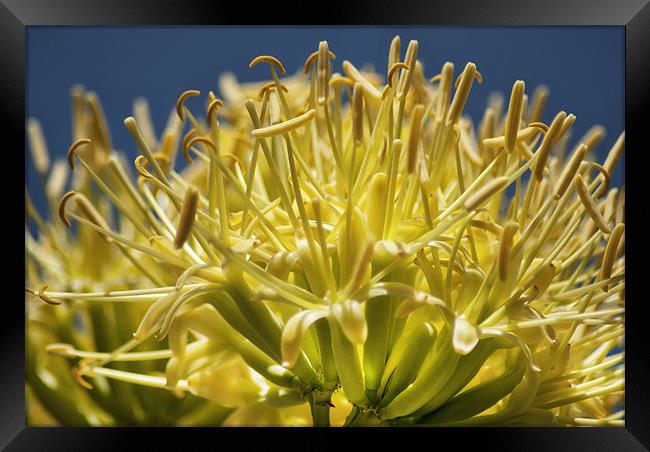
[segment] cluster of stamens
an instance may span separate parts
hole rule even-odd
[[[249,64],[257,72],[267,65],[272,81],[242,85],[226,74],[220,80],[221,99],[209,91],[202,114],[190,108],[202,94],[194,89],[182,93],[162,134],[156,136],[145,101],[139,100],[125,123],[137,146],[134,180],[123,153],[114,151],[97,97],[78,88],[73,89],[73,143],[67,156],[74,189],[64,194],[68,174],[63,161],[51,166],[37,121],[29,122],[30,143],[54,219],[48,224],[28,202],[27,214],[40,228],[38,240],[27,233],[29,292],[52,306],[32,306],[30,320],[41,328],[50,321],[55,341],[46,347],[50,354],[77,360],[74,376],[85,387],[104,386],[111,381],[193,395],[241,410],[264,403],[282,412],[293,405],[311,408],[306,413],[313,425],[334,425],[335,410],[345,424],[513,425],[622,425],[624,308],[624,190],[610,187],[611,175],[625,148],[622,133],[602,164],[592,160],[605,132],[595,126],[567,153],[568,138],[576,116],[559,111],[548,125],[542,121],[548,90],[540,86],[529,100],[523,80],[515,81],[505,113],[503,99],[493,97],[478,127],[461,114],[473,87],[484,76],[469,62],[454,81],[454,64],[446,62],[439,73],[427,80],[415,40],[410,42],[402,62],[398,36],[390,45],[386,78],[343,61],[343,74],[331,72],[336,57],[324,40],[307,59],[302,72],[290,77],[277,57],[259,56]],[[60,333],[65,327],[73,331],[79,316],[91,326],[88,331]],[[181,171],[174,166],[179,150],[189,165]],[[110,390],[127,398],[124,386],[114,385]]]

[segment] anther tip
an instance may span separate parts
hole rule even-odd
[[[58,215],[63,224],[68,228],[72,227],[71,226],[70,222],[67,217],[65,213],[65,207],[68,200],[72,197],[76,195],[76,191],[72,190],[63,195],[59,203],[58,210]]]
[[[93,389],[93,385],[85,380],[83,378],[84,374],[84,370],[80,365],[73,370],[73,375],[76,381],[83,387],[90,390]]]
[[[49,297],[44,293],[48,286],[49,285],[45,284],[39,289],[38,294],[39,298],[45,302],[52,305],[60,305],[61,303]]]
[[[70,167],[74,172],[74,156],[78,148],[86,144],[90,144],[93,142],[87,138],[83,138],[74,142],[70,147],[67,154],[67,160]]]

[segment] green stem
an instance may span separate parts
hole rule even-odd
[[[320,353],[321,365],[323,373],[323,390],[332,392],[336,389],[338,382],[338,375],[331,346],[331,338],[329,326],[325,318],[315,323],[319,349]]]
[[[330,427],[330,414],[331,392],[322,392],[317,390],[312,393],[310,399],[310,407],[314,427]]]

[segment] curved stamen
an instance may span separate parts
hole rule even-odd
[[[388,84],[392,89],[392,79],[395,72],[400,69],[410,70],[410,67],[406,64],[402,62],[395,62],[390,68],[388,72],[387,78],[388,80]]]
[[[71,145],[67,153],[67,160],[70,167],[74,172],[74,156],[79,147],[86,144],[91,144],[92,142],[90,139],[84,138],[76,141]]]
[[[266,82],[258,92],[258,101],[260,101],[261,102],[268,93],[270,90],[277,89],[277,87],[274,81]],[[280,84],[281,89],[286,93],[290,92],[289,91],[288,88],[284,85]]]
[[[475,75],[476,81],[480,84],[484,83],[483,82],[483,77],[481,73],[477,70],[475,70]],[[462,77],[462,72],[457,78],[454,85],[456,89],[459,85]],[[432,83],[434,80],[432,79],[434,79],[438,80],[440,75],[441,74],[439,74],[431,78]]]
[[[68,219],[65,214],[65,207],[68,200],[77,193],[74,191],[70,191],[64,194],[59,203],[58,208],[58,215],[61,220],[66,227],[69,228],[71,227],[70,221]]]
[[[39,298],[49,304],[54,305],[58,305],[63,304],[49,297],[44,293],[48,286],[49,285],[45,284],[39,288],[38,293]]]
[[[86,376],[89,369],[88,364],[88,360],[81,360],[79,365],[75,367],[73,371],[73,375],[76,381],[83,387],[89,390],[93,390],[93,385],[82,378]]]
[[[151,179],[154,177],[146,168],[148,161],[145,156],[139,154],[136,158],[134,162],[135,168],[139,175],[146,179]]]
[[[216,98],[210,102],[207,109],[207,115],[208,123],[212,125],[212,118],[213,116],[216,112],[217,108],[219,108],[223,107],[223,102],[219,99]]]
[[[545,123],[537,121],[534,121],[530,123],[529,122],[528,127],[533,127],[538,129],[543,133],[547,133],[549,129],[549,128]]]
[[[215,144],[208,138],[199,136],[196,136],[191,139],[183,149],[183,154],[186,159],[188,163],[192,163],[193,161],[189,153],[189,149],[196,143],[201,143],[209,147],[216,153],[218,152]]]
[[[252,69],[261,62],[265,62],[273,65],[278,68],[278,69],[283,75],[286,74],[286,70],[280,61],[275,57],[267,55],[262,55],[253,59],[249,64],[249,68]]]
[[[315,51],[311,54],[309,56],[306,60],[304,66],[304,75],[308,74],[312,64],[316,59],[318,57],[319,51]],[[335,54],[328,50],[328,55],[329,59],[334,59],[336,58]]]
[[[611,180],[611,177],[607,169],[602,165],[596,162],[591,162],[591,166],[599,170],[604,179],[604,184],[601,186],[596,194],[596,197],[599,198],[603,196],[604,194],[608,192]]]
[[[181,121],[184,121],[184,114],[183,110],[185,101],[188,97],[199,96],[201,93],[197,90],[186,90],[178,98],[175,106],[177,114]]]

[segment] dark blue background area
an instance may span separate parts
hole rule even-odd
[[[132,113],[132,99],[141,96],[148,98],[157,134],[161,132],[179,94],[186,89],[213,90],[217,92],[217,77],[221,72],[232,71],[240,81],[269,79],[268,69],[248,69],[249,60],[260,54],[272,54],[282,61],[290,74],[301,69],[307,56],[318,48],[318,42],[325,39],[336,56],[332,70],[343,73],[342,60],[349,59],[358,67],[366,63],[372,64],[380,73],[385,73],[388,47],[394,35],[400,34],[402,42],[402,58],[409,39],[419,40],[419,58],[424,64],[426,78],[436,75],[445,61],[454,62],[457,75],[468,61],[475,62],[484,79],[484,84],[473,86],[465,112],[478,123],[491,91],[501,91],[508,97],[514,80],[521,79],[526,82],[526,92],[530,95],[537,84],[546,84],[551,90],[543,120],[548,123],[559,110],[576,115],[570,147],[595,123],[606,127],[607,135],[596,151],[601,161],[624,127],[624,27],[495,27],[485,28],[441,27],[146,27],[134,28],[72,27],[27,27],[27,115],[40,119],[51,156],[64,156],[71,142],[70,87],[76,82],[97,93],[103,105],[115,147],[135,157],[135,144],[121,121]],[[30,194],[40,210],[44,204],[37,187],[30,187]],[[624,175],[623,159],[615,173],[613,183],[620,186]],[[27,153],[27,180],[36,182],[36,173]]]

